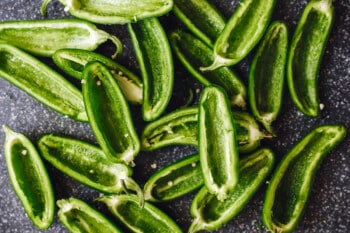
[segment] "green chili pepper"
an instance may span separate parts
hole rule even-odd
[[[310,117],[317,117],[319,114],[320,103],[319,105],[318,89],[317,85],[318,81],[318,72],[319,68],[331,29],[334,18],[334,9],[332,5],[332,0],[311,0],[305,8],[299,21],[291,42],[290,50],[287,62],[287,77],[290,93],[293,101],[299,110],[306,115]]]
[[[214,61],[209,67],[201,67],[202,71],[210,71],[222,66],[228,66],[236,64],[242,60],[255,46],[263,35],[269,23],[276,1],[277,0],[241,0],[239,4],[228,21],[225,27],[216,41],[214,47]]]
[[[224,201],[219,201],[215,195],[209,193],[205,186],[203,187],[194,198],[191,204],[190,212],[194,219],[190,227],[188,232],[193,233],[202,230],[209,231],[219,229],[220,227],[228,222],[240,212],[253,196],[265,180],[267,176],[272,170],[274,162],[274,155],[272,151],[268,149],[261,149],[246,157],[240,161],[240,178],[238,183],[235,188]]]
[[[270,133],[274,132],[271,127],[272,122],[275,121],[279,114],[281,108],[283,93],[286,60],[288,49],[288,31],[284,22],[276,21],[270,25],[254,58],[251,65],[249,77],[249,99],[251,110],[256,119],[261,122]]]
[[[135,22],[146,18],[155,17],[163,15],[167,13],[172,9],[173,5],[173,0],[145,0],[141,1],[127,0],[119,1],[101,0],[97,1],[93,0],[59,0],[60,3],[65,6],[65,9],[72,15],[78,18],[84,19],[95,23],[104,24],[123,24],[131,22]],[[47,5],[53,0],[43,0],[41,7],[41,13],[46,16],[46,11]]]
[[[140,150],[140,144],[138,136],[134,126],[130,110],[123,93],[114,77],[104,65],[96,61],[87,64],[83,72],[83,79],[84,81],[82,87],[84,101],[91,128],[99,144],[106,155],[115,161],[122,161],[128,163],[132,163],[135,157]]]
[[[144,128],[141,139],[141,149],[145,151],[152,151],[164,147],[172,145],[191,145],[198,146],[198,106],[193,106],[180,109],[170,113],[150,123]],[[248,113],[233,111],[233,117],[235,121],[239,151],[242,153],[250,152],[260,145],[260,141],[267,136],[260,130],[256,121]]]
[[[151,18],[127,25],[133,42],[136,54],[140,67],[144,83],[143,102],[143,106],[142,111],[144,120],[149,121],[155,120],[157,118],[163,113],[169,102],[172,95],[173,84],[174,80],[174,70],[171,50],[169,44],[167,37],[162,26],[157,18]]]
[[[50,134],[46,134],[41,136],[38,142],[38,146],[41,153],[44,158],[60,171],[85,185],[104,193],[119,193],[126,190],[125,188],[135,191],[142,197],[140,188],[132,178],[132,169],[123,163],[116,163],[112,161],[105,155],[101,149],[93,145],[76,139],[63,137]]]
[[[0,39],[10,44],[37,55],[51,57],[56,50],[64,48],[78,48],[88,50],[94,50],[101,44],[105,42],[109,39],[116,45],[117,49],[113,56],[114,57],[121,52],[123,47],[121,41],[116,37],[111,35],[104,31],[99,29],[93,24],[83,20],[75,19],[49,19],[45,20],[30,20],[12,21],[0,22]]]
[[[58,215],[59,219],[66,228],[71,232],[76,232],[99,233],[106,233],[104,232],[113,233],[121,233],[122,231],[101,213],[93,208],[88,204],[81,200],[76,198],[71,198],[67,199],[63,199],[56,201],[59,208]]]
[[[130,232],[134,232],[171,233],[180,233],[182,232],[178,225],[168,216],[163,212],[155,206],[147,202],[146,201],[143,207],[138,204],[138,199],[133,195],[128,195],[118,195],[102,196],[99,200],[105,203],[108,207],[112,213]]]
[[[224,27],[225,27],[226,21],[220,11],[213,5],[211,1],[207,0],[198,1],[196,0],[174,0],[174,6],[173,10],[175,14],[188,29],[199,38],[208,45],[212,47],[215,41],[219,36]]]
[[[10,181],[15,192],[22,204],[26,213],[36,227],[42,230],[46,229],[53,223],[55,205],[55,201],[52,184],[44,164],[34,145],[32,143],[25,135],[12,131],[9,127],[4,125],[3,127],[5,134],[4,150],[8,171]]]
[[[222,201],[227,198],[228,194],[234,189],[238,181],[238,149],[235,125],[227,97],[221,88],[215,86],[211,86],[203,89],[200,97],[199,104],[198,125],[199,129],[198,138],[198,147],[200,158],[200,162],[204,177],[204,182],[209,192],[216,195],[218,199]]]
[[[62,76],[36,58],[10,45],[0,43],[0,76],[9,82],[27,93],[41,103],[62,114],[76,120],[83,121],[87,121],[87,117],[81,92]]]
[[[53,59],[56,65],[58,66],[68,74],[78,79],[82,79],[82,73],[85,65],[89,62],[94,61],[98,61],[108,67],[117,80],[119,85],[122,89],[125,96],[129,103],[136,104],[142,104],[142,95],[143,91],[142,82],[135,74],[123,66],[104,56],[97,53],[79,49],[61,49],[54,52]]]
[[[199,154],[194,154],[189,156],[188,156],[159,170],[150,177],[146,183],[144,187],[144,196],[146,200],[156,202],[160,202],[169,201],[175,199],[191,192],[201,187],[204,184],[202,172],[199,162]]]
[[[273,232],[283,233],[284,232],[293,232],[302,216],[317,170],[325,156],[339,143],[344,139],[346,132],[345,126],[337,125],[321,125],[310,132],[297,143],[293,147],[283,158],[276,169],[270,181],[265,195],[265,199],[263,209],[263,221],[266,227]]]
[[[206,45],[202,41],[187,33],[179,30],[172,33],[170,37],[170,41],[176,55],[188,71],[200,82],[205,86],[209,86],[213,84],[220,86],[225,89],[232,105],[244,108],[246,105],[246,87],[232,69],[225,67],[209,72],[202,73],[199,69],[200,67],[208,65],[214,60],[212,49]]]

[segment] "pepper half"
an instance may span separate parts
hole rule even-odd
[[[252,113],[258,121],[262,123],[267,130],[273,134],[273,130],[271,126],[272,122],[276,120],[279,114],[282,104],[285,73],[286,60],[288,49],[288,31],[284,22],[280,21],[274,21],[267,30],[265,35],[251,64],[249,76],[249,101]]]
[[[192,201],[190,211],[194,219],[188,232],[193,233],[202,230],[214,230],[218,229],[223,225],[227,223],[239,213],[254,195],[272,169],[274,164],[274,154],[270,149],[264,148],[258,150],[252,154],[242,159],[239,164],[240,166],[239,173],[240,171],[240,178],[235,188],[224,201],[218,200],[216,196],[209,193],[207,189],[204,187],[198,192]]]
[[[200,157],[200,162],[204,178],[205,185],[209,192],[216,195],[219,200],[225,200],[230,192],[234,189],[238,181],[239,172],[238,171],[239,158],[237,141],[237,137],[234,120],[232,114],[229,103],[228,98],[223,89],[216,86],[211,86],[203,89],[199,100],[198,141],[198,149]]]
[[[121,233],[122,231],[114,224],[101,213],[85,202],[79,199],[75,198],[70,198],[68,199],[61,199],[57,201],[57,205],[59,208],[58,215],[59,219],[64,226],[71,232],[78,232],[101,233],[106,233],[104,232],[113,233]]]
[[[36,58],[11,45],[5,44],[0,42],[0,76],[15,86],[19,88],[41,103],[59,113],[79,121],[88,121],[83,100],[83,96],[78,88],[68,81],[61,75],[45,64]]]
[[[53,221],[55,211],[55,202],[54,193],[50,178],[48,174],[45,166],[38,152],[32,142],[23,134],[15,132],[5,125],[3,127],[5,134],[4,152],[6,160],[8,171],[10,181],[14,190],[22,204],[26,213],[36,227],[41,230],[49,228]]]
[[[101,44],[110,39],[116,46],[116,52],[112,55],[115,57],[122,52],[123,45],[119,39],[115,36],[111,35],[105,31],[99,29],[93,24],[84,20],[76,19],[48,19],[44,20],[30,20],[10,21],[0,22],[0,40],[3,40],[12,45],[20,48],[36,55],[51,57],[57,49],[70,48],[78,48],[93,51]]]
[[[65,9],[72,15],[78,18],[100,24],[122,24],[134,22],[148,18],[157,17],[168,13],[173,7],[173,0],[137,0],[139,1],[129,0],[118,1],[102,0],[97,1],[91,0],[59,0],[60,3],[65,6]],[[53,0],[43,0],[41,7],[41,11],[42,15],[46,15],[46,11],[47,5]]]
[[[202,71],[208,71],[216,69],[222,66],[226,66],[235,65],[248,55],[248,53],[252,50],[262,37],[268,25],[276,3],[276,0],[241,0],[233,13],[229,19],[225,27],[216,41],[214,47],[214,61],[210,66],[201,68]]]
[[[171,218],[158,208],[151,203],[145,202],[143,207],[140,205],[137,197],[133,195],[129,194],[130,195],[125,194],[121,195],[117,195],[103,196],[98,199],[107,205],[111,212],[118,220],[122,224],[132,232],[141,232],[164,233],[181,233],[182,231],[179,227]]]
[[[297,143],[293,147],[283,158],[274,172],[267,188],[263,208],[263,221],[266,227],[272,232],[281,233],[293,232],[301,218],[309,196],[313,181],[316,175],[317,170],[325,156],[338,144],[343,140],[346,134],[346,128],[340,125],[321,125],[311,131]]]
[[[56,168],[65,174],[83,184],[104,193],[120,193],[124,191],[131,190],[137,193],[142,197],[140,188],[135,181],[131,178],[133,170],[130,167],[123,163],[116,163],[104,154],[102,150],[94,145],[76,139],[59,136],[51,134],[44,134],[39,139],[37,143],[42,156],[51,164]]]
[[[129,31],[134,47],[137,59],[139,64],[144,85],[143,96],[142,114],[145,121],[151,121],[157,119],[165,110],[171,98],[174,82],[174,67],[172,53],[167,36],[162,25],[157,18],[151,18],[140,21],[136,23],[128,24]]]
[[[91,128],[99,144],[106,155],[116,162],[124,162],[128,164],[131,164],[140,151],[140,142],[134,125],[129,106],[116,80],[107,67],[99,62],[95,61],[87,64],[84,69],[83,74],[83,82],[82,87],[85,106]]]
[[[294,103],[301,112],[307,116],[311,117],[315,117],[319,116],[320,108],[318,93],[318,72],[319,68],[334,19],[334,9],[332,5],[332,0],[311,0],[306,6],[299,21],[291,42],[289,54],[287,61],[287,78],[289,90]]]

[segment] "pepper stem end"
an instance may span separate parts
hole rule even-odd
[[[118,54],[122,53],[123,49],[123,45],[119,38],[118,38],[115,36],[110,35],[109,38],[115,45],[116,46],[116,50],[114,54],[112,55],[112,59],[115,59],[116,58]]]
[[[221,67],[226,66],[233,65],[231,59],[229,59],[222,57],[219,55],[214,55],[214,60],[212,64],[206,67],[200,67],[199,69],[203,72],[212,71]]]
[[[193,233],[197,232],[201,230],[204,230],[202,226],[201,225],[200,223],[199,225],[198,219],[194,219],[190,226],[188,230],[188,233]]]
[[[48,4],[53,0],[43,0],[40,8],[40,12],[42,16],[46,16],[47,14],[47,8]]]
[[[134,191],[139,198],[139,203],[142,208],[144,205],[144,196],[143,191],[137,183],[131,178],[126,178],[122,180],[124,187],[124,192],[129,193],[129,191]]]

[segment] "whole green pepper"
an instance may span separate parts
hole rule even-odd
[[[81,200],[76,198],[70,198],[68,199],[61,199],[57,201],[57,205],[59,208],[58,215],[59,219],[64,226],[71,232],[75,232],[100,233],[121,233],[122,231],[114,224],[101,213],[93,208],[88,204]]]
[[[71,15],[89,21],[100,24],[122,24],[139,21],[144,19],[163,15],[169,12],[173,6],[173,0],[127,0],[119,1],[101,0],[97,1],[93,0],[59,0],[59,1]],[[46,15],[46,11],[47,5],[53,0],[43,0],[41,7],[41,11],[42,15]]]
[[[104,202],[107,205],[111,212],[118,220],[122,224],[131,232],[141,232],[164,233],[180,233],[182,232],[178,225],[167,215],[162,211],[158,208],[150,203],[146,202],[145,201],[144,206],[139,205],[137,197],[133,195],[129,194],[125,194],[121,195],[115,195],[103,196],[97,200]]]
[[[143,80],[143,102],[142,109],[143,119],[146,121],[152,121],[159,117],[164,111],[168,105],[172,94],[174,79],[174,68],[171,49],[169,45],[168,39],[163,27],[157,18],[151,18],[140,21],[136,23],[128,24],[128,27],[134,47],[137,59],[140,67]]]
[[[211,65],[207,67],[202,67],[202,71],[208,71],[216,69],[222,66],[227,66],[234,65],[241,61],[254,47],[259,41],[263,35],[270,21],[271,16],[275,6],[276,0],[241,0],[237,7],[228,21],[225,27],[216,41],[214,47],[214,55],[215,59]]]
[[[95,25],[84,20],[74,19],[48,19],[44,20],[30,20],[10,21],[0,22],[0,40],[3,40],[10,44],[20,48],[36,55],[51,57],[56,50],[66,48],[78,48],[86,50],[94,50],[101,44],[105,42],[109,39],[115,44],[117,48],[115,53],[113,55],[115,58],[122,50],[123,46],[120,40],[116,37],[96,27]]]
[[[200,0],[202,1],[194,0],[174,0],[174,6],[173,10],[175,14],[181,21],[191,32],[208,45],[212,47],[216,40],[219,36],[226,24],[226,20],[219,10],[218,10],[210,0]]]
[[[263,221],[266,227],[272,232],[281,233],[293,232],[302,216],[303,211],[304,211],[317,170],[325,156],[338,144],[344,139],[346,132],[345,126],[337,125],[321,125],[312,130],[297,143],[293,147],[283,158],[274,172],[267,188],[263,208]]]
[[[100,63],[96,61],[87,64],[84,69],[83,74],[83,83],[82,87],[85,106],[91,128],[98,142],[105,154],[115,161],[131,164],[140,151],[140,142],[136,131],[128,104],[116,80],[107,67]]]
[[[11,45],[0,43],[0,76],[31,96],[41,103],[59,113],[79,121],[88,121],[81,92],[61,75],[45,64],[36,58]]]
[[[41,230],[49,228],[53,221],[55,211],[55,202],[54,193],[50,178],[48,174],[45,166],[38,152],[32,142],[23,134],[15,132],[5,125],[3,127],[5,134],[4,153],[8,170],[8,174],[13,188],[17,196],[21,202],[25,211],[30,219],[37,228]]]
[[[68,74],[78,79],[82,79],[82,73],[85,65],[89,62],[94,61],[98,61],[108,67],[116,79],[124,94],[129,103],[136,104],[142,104],[143,86],[142,81],[132,72],[123,66],[108,58],[104,56],[97,53],[86,50],[78,49],[61,49],[56,51],[53,55],[53,59],[56,65],[60,67],[64,71]]]
[[[240,160],[239,167],[240,177],[238,183],[235,188],[224,201],[220,201],[215,195],[209,193],[207,189],[204,187],[198,192],[192,201],[190,211],[194,219],[190,227],[188,232],[193,233],[202,230],[215,230],[220,228],[220,227],[228,222],[240,212],[253,196],[258,189],[263,183],[268,174],[271,172],[274,162],[274,153],[269,149],[264,148],[259,150],[248,156]]]
[[[305,8],[299,21],[291,42],[289,54],[287,61],[287,77],[289,90],[293,101],[299,110],[306,115],[310,117],[318,117],[320,108],[318,93],[318,71],[325,48],[328,37],[330,33],[334,18],[334,9],[332,5],[332,0],[311,0]]]
[[[223,89],[216,86],[210,86],[203,89],[199,100],[198,127],[198,149],[200,157],[200,162],[204,178],[204,183],[209,192],[216,195],[218,199],[222,201],[226,199],[231,191],[233,191],[238,181],[238,169],[239,157],[235,124],[227,97]]]
[[[242,108],[246,108],[246,88],[244,84],[235,72],[231,69],[227,67],[223,67],[209,72],[202,72],[199,68],[210,64],[214,59],[212,49],[201,41],[190,34],[180,30],[173,32],[170,36],[170,41],[173,49],[176,55],[184,66],[193,76],[195,78],[205,86],[217,85],[225,89],[229,98],[231,105]]]
[[[288,50],[288,31],[284,22],[276,21],[271,24],[262,40],[262,42],[253,60],[250,68],[248,89],[249,93],[249,101],[252,113],[258,121],[262,123],[267,130],[271,133],[273,133],[271,125],[273,121],[275,121],[279,114],[282,105],[286,59]]]

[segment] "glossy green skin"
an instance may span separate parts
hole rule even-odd
[[[311,131],[297,143],[293,147],[283,158],[274,172],[270,181],[265,195],[265,199],[263,207],[263,221],[266,227],[273,232],[283,233],[286,232],[293,232],[301,218],[307,202],[317,170],[325,156],[339,143],[344,139],[346,132],[345,126],[337,125],[321,125]]]
[[[311,117],[315,117],[319,116],[320,106],[318,94],[318,72],[319,68],[334,19],[334,10],[331,0],[312,0],[307,5],[304,10],[298,23],[292,39],[287,64],[287,79],[290,93],[293,101],[299,110],[307,116]]]
[[[78,48],[86,50],[94,50],[101,44],[105,42],[109,39],[113,41],[117,47],[117,52],[113,55],[115,56],[122,51],[122,45],[117,37],[111,35],[104,31],[99,29],[93,24],[83,20],[75,19],[47,19],[43,20],[30,20],[10,21],[0,22],[0,40],[7,41],[5,42],[37,55],[51,57],[56,50],[66,48]]]
[[[112,73],[115,77],[119,85],[122,89],[125,96],[129,103],[136,104],[142,104],[143,86],[142,81],[132,72],[123,66],[104,56],[97,53],[85,50],[77,49],[61,49],[54,52],[53,59],[56,65],[66,72],[68,74],[78,79],[82,79],[82,73],[85,65],[89,62],[94,61],[98,61],[102,63],[110,69]]]
[[[186,157],[159,170],[150,177],[146,183],[144,187],[144,194],[145,200],[156,202],[163,202],[173,200],[180,197],[185,195],[201,187],[204,182],[201,168],[199,162],[199,154],[195,154]]]
[[[273,133],[271,126],[272,122],[276,120],[280,112],[283,97],[283,93],[285,74],[286,59],[288,51],[288,31],[284,22],[276,21],[271,24],[266,33],[251,64],[249,76],[249,84],[248,88],[249,94],[249,101],[252,113],[258,121],[262,123],[269,132]]]
[[[142,112],[144,121],[152,121],[159,117],[164,111],[168,105],[172,94],[174,79],[174,67],[171,50],[167,36],[162,26],[157,18],[151,18],[128,25],[129,32],[135,49],[137,59],[139,64],[144,85],[143,99]]]
[[[188,29],[205,43],[211,47],[212,47],[216,40],[219,36],[226,24],[226,20],[219,10],[217,9],[211,1],[207,0],[200,0],[202,1],[194,0],[174,0],[174,6],[173,10],[175,14]]]
[[[181,233],[182,231],[176,223],[168,216],[162,211],[155,206],[147,202],[146,201],[142,207],[139,203],[139,199],[135,196],[130,194],[128,195],[120,195],[102,196],[99,200],[103,202],[107,205],[111,212],[118,220],[122,224],[131,232],[139,233],[143,232],[162,233]]]
[[[198,144],[198,149],[200,157],[200,162],[203,172],[205,185],[209,192],[216,195],[220,201],[227,198],[228,194],[233,190],[238,182],[238,168],[239,158],[237,140],[237,136],[234,122],[228,99],[224,92],[221,88],[214,86],[203,88],[199,102],[198,125],[199,129]]]
[[[204,187],[198,192],[192,201],[190,211],[194,219],[190,227],[188,232],[192,233],[202,230],[209,231],[219,229],[220,227],[228,222],[240,212],[253,196],[265,180],[267,176],[272,170],[274,162],[274,155],[272,151],[268,149],[261,149],[244,158],[240,162],[240,178],[236,187],[224,201],[219,201],[215,195],[209,193],[207,189]]]
[[[198,146],[198,106],[194,106],[180,109],[170,113],[150,123],[144,128],[141,139],[141,149],[145,151],[152,151],[164,147],[172,145],[189,145]],[[265,137],[264,133],[259,130],[259,126],[252,116],[247,113],[234,111],[233,113],[233,117],[235,121],[239,153],[245,153],[250,152],[260,145],[260,141]]]
[[[70,198],[68,199],[61,199],[57,201],[57,205],[59,208],[58,215],[59,219],[64,226],[71,232],[82,233],[121,233],[122,231],[101,213],[82,200],[75,198]]]
[[[263,35],[270,21],[271,16],[275,6],[276,0],[241,0],[240,2],[229,19],[225,27],[216,41],[214,47],[214,62],[208,67],[202,68],[203,71],[213,70],[223,66],[228,66],[236,64],[246,57],[259,41]]]
[[[147,18],[156,17],[163,15],[167,13],[172,9],[173,5],[173,0],[137,0],[139,1],[131,0],[116,1],[104,0],[95,1],[93,0],[59,0],[60,3],[65,6],[70,14],[78,18],[87,20],[95,23],[104,24],[122,24],[140,21]],[[52,0],[43,0],[42,4],[41,9],[42,14],[46,15],[46,8],[48,4]]]
[[[123,182],[127,185],[133,182],[131,179],[132,171],[128,166],[123,163],[116,163],[112,161],[105,155],[101,149],[91,144],[75,139],[52,135],[51,133],[40,137],[38,141],[38,147],[43,157],[60,171],[85,185],[105,193],[119,193],[123,191]]]
[[[85,109],[82,95],[80,91],[62,76],[36,58],[10,45],[6,44],[0,43],[0,76],[12,84],[19,88],[44,105],[58,112],[75,120],[87,122],[88,118]]]
[[[246,106],[246,88],[244,84],[233,70],[227,67],[223,67],[212,71],[204,72],[200,71],[199,67],[210,65],[214,60],[213,52],[211,48],[192,35],[183,31],[179,30],[171,33],[170,40],[172,47],[176,55],[184,66],[193,76],[195,78],[205,86],[209,86],[213,84],[220,86],[225,89],[232,105],[243,108]]]
[[[36,227],[41,230],[49,228],[53,221],[55,211],[55,201],[53,189],[50,179],[45,166],[40,156],[32,142],[24,135],[13,131],[8,126],[3,126],[5,134],[4,150],[8,171],[9,178],[13,188],[17,196],[21,202],[27,215]]]
[[[94,61],[86,65],[83,74],[83,83],[82,87],[85,106],[91,128],[99,144],[106,155],[110,157],[113,161],[131,163],[140,151],[140,142],[136,131],[128,104],[122,91],[113,75],[110,73],[108,68],[101,63]]]

